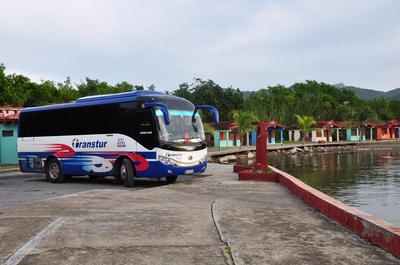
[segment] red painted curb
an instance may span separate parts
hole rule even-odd
[[[278,173],[278,182],[289,190],[294,194],[316,210],[339,223],[368,242],[378,246],[400,259],[400,228],[381,219],[376,218],[371,215],[361,211],[353,207],[347,205],[311,187],[294,177],[275,168],[273,169]]]
[[[279,174],[277,173],[263,173],[253,172],[254,169],[249,169],[247,170],[243,170],[238,173],[238,180],[241,181],[246,180],[259,181],[263,181],[278,182],[279,176]]]
[[[241,171],[246,170],[252,169],[255,167],[244,165],[234,165],[233,168],[233,172],[237,173]]]

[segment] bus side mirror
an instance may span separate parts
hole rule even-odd
[[[150,103],[145,103],[141,106],[144,108],[153,107],[159,107],[163,114],[164,121],[166,125],[169,125],[170,123],[170,117],[168,108],[165,104],[157,102],[152,102]]]
[[[215,125],[216,124],[220,123],[219,122],[219,115],[218,111],[215,107],[207,105],[196,105],[195,108],[193,115],[193,118],[198,109],[208,109],[212,112]]]

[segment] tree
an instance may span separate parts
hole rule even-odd
[[[58,92],[57,103],[63,103],[75,101],[79,96],[77,90],[73,88],[70,77],[67,77],[64,83],[58,83],[57,86]]]
[[[2,105],[11,106],[24,106],[30,96],[30,90],[33,88],[31,87],[33,83],[31,83],[30,79],[22,75],[11,74],[7,76],[4,89],[1,97]]]
[[[302,144],[305,145],[305,134],[308,132],[317,131],[321,130],[319,129],[314,127],[313,129],[312,126],[315,125],[317,124],[312,116],[301,116],[297,114],[293,115],[295,116],[298,122],[300,133],[300,137],[302,140]]]
[[[124,81],[120,83],[117,83],[114,88],[114,93],[116,93],[129,92],[134,90],[134,86],[131,84],[125,81]]]
[[[210,80],[204,81],[199,78],[195,78],[193,83],[189,86],[187,83],[181,84],[179,89],[172,92],[173,95],[185,98],[192,102],[193,104],[198,105],[210,105],[215,107],[218,109],[221,121],[227,121],[229,118],[229,113],[234,109],[241,109],[243,106],[243,96],[239,89],[234,90],[233,88],[224,89],[217,84]],[[212,121],[213,119],[211,113],[208,112],[204,112],[204,117],[203,117],[205,121]]]
[[[238,130],[240,134],[240,149],[242,148],[242,144],[244,137],[247,133],[252,131],[256,129],[257,126],[252,123],[258,121],[258,119],[253,113],[246,111],[239,110],[235,110],[231,112],[231,114],[236,123]]]
[[[213,127],[208,123],[204,123],[203,125],[204,131],[205,131],[209,132],[213,137],[215,135],[215,131],[214,127]]]
[[[6,68],[2,62],[0,65],[0,95],[2,95],[2,97],[5,95],[5,89],[7,85],[7,78],[5,74],[5,70]],[[4,99],[0,98],[0,105],[2,106],[6,105],[3,102],[3,100]]]
[[[135,85],[134,87],[135,88],[133,89],[137,91],[144,90],[144,86],[142,85]]]
[[[365,128],[369,122],[371,122],[378,121],[376,113],[370,108],[366,106],[362,108],[361,107],[358,111],[354,111],[352,114],[351,127],[355,126],[358,128],[359,140],[361,142],[364,135]]]
[[[100,91],[100,83],[98,79],[91,79],[87,77],[86,76],[85,82],[83,81],[81,81],[81,83],[77,85],[79,96],[82,97],[94,95],[102,94]]]
[[[156,91],[155,90],[156,88],[154,84],[152,84],[146,88],[148,88],[148,90]]]
[[[395,118],[393,117],[395,117],[389,104],[386,100],[386,99],[382,97],[378,99],[376,98],[374,98],[368,101],[368,104],[372,110],[376,112],[377,115],[380,120],[390,120]]]
[[[188,83],[184,83],[179,85],[179,89],[176,90],[171,92],[171,94],[175,96],[184,98],[190,101],[191,101],[192,94],[189,87]]]
[[[55,85],[52,81],[42,81],[42,84],[30,83],[29,88],[29,96],[24,104],[25,107],[29,107],[46,105],[57,102],[58,98],[58,91]]]
[[[391,99],[393,100],[389,101],[389,105],[392,113],[395,118],[400,119],[400,100],[395,99]]]

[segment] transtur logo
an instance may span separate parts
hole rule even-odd
[[[180,153],[174,153],[176,154],[167,152],[166,155],[168,157],[180,157],[184,154]]]
[[[79,142],[80,141],[76,138],[75,137],[72,141],[72,147],[76,149],[79,148],[105,148],[107,143],[109,143],[106,141],[98,141],[100,140],[95,141]]]

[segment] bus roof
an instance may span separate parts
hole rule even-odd
[[[86,106],[100,104],[112,103],[128,101],[134,100],[138,97],[145,96],[143,97],[160,96],[168,96],[163,92],[148,90],[141,90],[139,91],[134,91],[121,93],[97,95],[84,97],[77,99],[75,102],[59,104],[49,105],[34,107],[28,107],[21,110],[21,113],[27,112],[47,110],[48,109],[53,109],[72,108],[82,106]]]
[[[136,97],[143,96],[158,95],[156,96],[162,95],[166,95],[165,93],[157,91],[147,90],[141,90],[137,91],[128,92],[112,94],[99,95],[89,96],[80,98],[75,101],[77,103],[89,102],[98,101],[109,100],[120,99],[124,99],[128,98],[132,99],[136,99]]]

